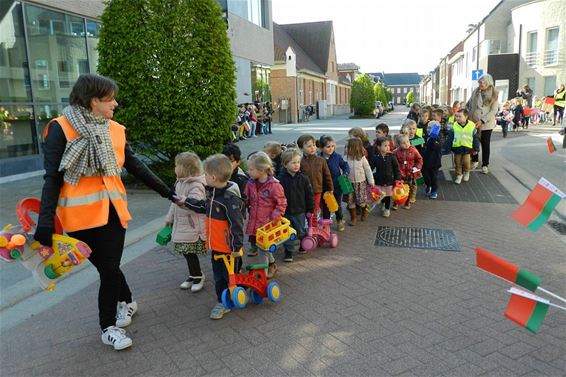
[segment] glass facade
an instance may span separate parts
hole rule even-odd
[[[59,116],[63,107],[67,104],[70,90],[81,73],[96,72],[98,57],[96,50],[101,23],[92,20],[63,13],[24,2],[7,0],[1,2],[0,13],[0,121],[3,131],[0,137],[0,159],[39,154],[39,142],[45,126],[52,118]]]
[[[252,62],[251,67],[252,91],[253,93],[252,98],[253,102],[271,102],[271,91],[270,87],[271,83],[270,76],[271,76],[271,72],[270,68],[265,66],[254,64]]]
[[[256,25],[268,29],[267,12],[267,0],[227,0],[227,7],[229,12],[235,14]]]

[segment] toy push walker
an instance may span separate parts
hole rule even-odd
[[[278,283],[274,282],[267,284],[267,280],[265,270],[269,266],[266,264],[246,265],[247,274],[239,274],[235,273],[235,263],[236,259],[230,254],[214,255],[214,260],[222,259],[228,272],[229,278],[229,287],[222,292],[221,299],[224,306],[229,309],[236,307],[243,308],[248,304],[248,296],[246,288],[250,288],[250,298],[253,303],[258,304],[262,302],[263,298],[267,297],[273,302],[278,302],[281,297],[281,291]],[[243,255],[241,248],[238,254]]]
[[[7,225],[0,233],[0,259],[6,262],[20,261],[27,269],[31,270],[34,277],[42,288],[49,291],[54,290],[56,281],[71,269],[85,261],[91,255],[91,249],[87,244],[74,238],[62,235],[62,228],[59,219],[55,217],[55,233],[52,237],[53,247],[44,246],[34,240],[31,231],[35,224],[30,216],[30,212],[39,213],[40,201],[35,198],[25,198],[16,205],[16,213],[21,225],[17,226]]]
[[[310,251],[314,250],[318,246],[322,246],[326,243],[329,243],[332,248],[336,248],[338,245],[338,237],[336,233],[331,233],[330,226],[332,223],[332,219],[319,219],[317,225],[315,225],[312,216],[314,215],[310,214],[307,214],[308,228],[307,235],[302,239],[301,244],[302,248],[306,251]]]

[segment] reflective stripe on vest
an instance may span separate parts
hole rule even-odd
[[[122,226],[126,229],[131,216],[127,207],[127,200],[126,191],[120,176],[82,176],[76,186],[64,182],[61,188],[58,201],[57,214],[65,231],[70,232],[99,227],[108,224],[110,201],[116,211]],[[114,121],[110,121],[110,136],[118,165],[121,169],[125,161],[125,127]],[[67,141],[75,139],[79,135],[65,117],[53,119],[61,125]],[[44,133],[47,138],[49,125]]]
[[[462,146],[468,148],[473,148],[473,133],[475,129],[475,124],[469,120],[463,128],[458,122],[454,123],[454,139],[451,147],[457,148]]]
[[[565,100],[566,90],[563,91],[559,93],[556,93],[554,97],[556,101],[554,105],[556,106],[565,107]]]

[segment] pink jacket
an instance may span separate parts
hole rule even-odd
[[[249,217],[246,230],[246,234],[256,236],[256,230],[272,220],[274,215],[282,216],[285,212],[287,205],[287,200],[284,193],[284,189],[276,178],[269,176],[267,181],[262,184],[251,178],[246,185],[244,192],[246,198],[246,205],[249,209]],[[260,192],[258,186],[262,188]]]
[[[205,223],[205,214],[199,214],[191,210],[177,206],[173,202],[166,217],[166,222],[173,223],[172,236],[172,241],[180,243],[191,243],[196,242],[199,238],[204,241],[206,240]],[[175,192],[179,195],[192,198],[199,200],[206,200],[206,195],[205,188],[206,182],[204,174],[197,177],[190,177],[178,179],[175,186]]]
[[[411,145],[408,149],[405,150],[400,148],[395,149],[393,153],[396,157],[399,163],[401,178],[405,179],[408,178],[414,178],[413,167],[420,169],[422,169],[423,163],[423,158],[415,147]]]

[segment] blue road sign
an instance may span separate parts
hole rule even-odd
[[[483,69],[479,69],[477,70],[472,70],[472,80],[477,80],[482,76],[484,72]]]

